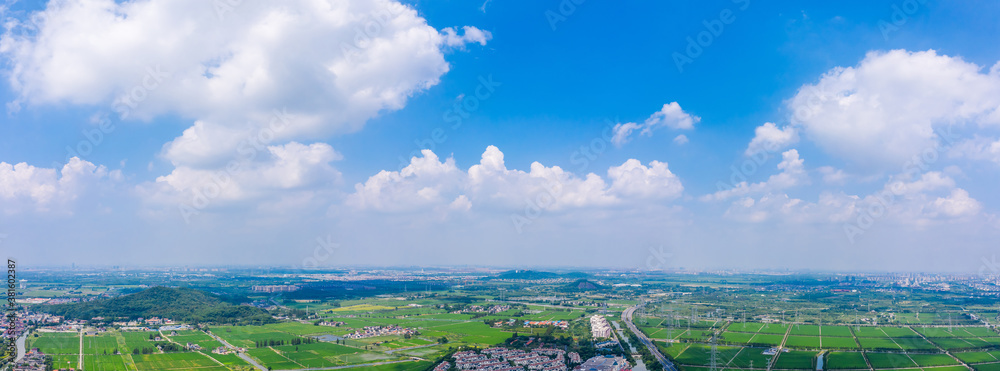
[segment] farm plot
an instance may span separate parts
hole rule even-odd
[[[241,358],[235,354],[216,354],[202,351],[202,353],[220,362],[225,365],[230,366],[249,366],[249,364]]]
[[[972,366],[974,370],[979,371],[1000,371],[1000,363],[987,363],[983,364],[979,364],[975,365]]]
[[[79,333],[40,333],[38,338],[29,337],[30,343],[29,348],[37,348],[42,352],[48,354],[79,354]]]
[[[984,342],[980,341],[976,341],[977,339],[946,338],[945,338],[930,338],[931,341],[941,347],[947,350],[974,349],[982,347]]]
[[[139,371],[154,370],[161,370],[212,369],[225,369],[207,357],[201,354],[191,352],[187,353],[172,353],[131,355]]]
[[[821,330],[822,336],[827,337],[827,336],[836,337],[853,337],[852,331],[849,327],[845,326],[822,326]]]
[[[878,327],[864,326],[860,326],[853,329],[855,336],[859,338],[885,338],[890,337]]]
[[[930,343],[922,338],[916,337],[911,338],[892,338],[902,349],[906,351],[919,350],[936,350],[937,348],[935,345]]]
[[[199,345],[202,349],[209,350],[222,346],[222,343],[214,339],[210,336],[200,331],[191,331],[193,332],[169,336],[169,339],[182,345],[186,345],[188,343]]]
[[[825,366],[829,369],[867,369],[868,367],[866,362],[862,353],[858,352],[832,352],[827,355],[826,363]]]
[[[83,336],[84,350],[84,354],[91,354],[95,355],[102,354],[113,354],[115,350],[121,351],[116,336],[110,333],[106,333],[94,336]]]
[[[750,333],[732,332],[727,331],[722,333],[721,337],[726,343],[744,344],[748,343],[755,335]]]
[[[727,331],[740,332],[746,332],[755,333],[763,327],[763,324],[759,323],[732,323],[727,329]]]
[[[125,363],[123,356],[119,355],[84,355],[84,369],[91,371],[127,371],[128,369]]]
[[[796,335],[819,336],[820,334],[820,326],[816,325],[800,325],[793,325],[789,335]]]
[[[886,353],[867,353],[868,360],[874,368],[879,369],[902,368],[914,367],[917,366],[910,358],[910,357],[904,354]]]
[[[772,334],[785,334],[787,330],[787,325],[783,324],[766,324],[757,332],[761,333]]]
[[[246,353],[260,362],[264,366],[273,369],[298,369],[304,367],[279,354],[269,348],[258,348],[256,349],[249,349]]]
[[[235,346],[250,348],[254,348],[257,341],[268,341],[270,340],[290,342],[291,340],[299,337],[291,334],[274,330],[265,326],[221,326],[212,329],[212,333],[220,337]]]
[[[761,334],[757,333],[748,343],[749,344],[757,345],[776,346],[780,344],[784,337],[783,335],[771,334]]]
[[[854,338],[846,337],[838,337],[824,336],[821,338],[822,344],[822,348],[827,349],[857,349],[859,348]]]
[[[910,357],[919,367],[942,366],[957,365],[960,363],[946,354],[910,354]]]
[[[915,337],[919,337],[919,335],[909,328],[903,327],[879,327],[883,332],[890,337],[895,338]]]
[[[815,369],[815,359],[817,355],[817,352],[799,351],[792,351],[788,352],[783,352],[779,354],[774,368],[779,369]]]
[[[1000,361],[993,355],[989,352],[962,352],[958,353],[954,353],[952,354],[962,361],[969,364],[980,363],[995,362]]]
[[[785,345],[789,347],[795,348],[816,349],[820,349],[820,337],[816,336],[793,336],[789,335],[785,344]]]
[[[863,348],[867,350],[901,350],[901,348],[892,340],[888,338],[867,338],[859,337],[858,340]]]
[[[771,357],[771,356],[762,354],[765,348],[744,347],[728,364],[727,367],[747,369],[752,366],[755,368],[761,368],[767,365]]]
[[[461,322],[459,323],[452,323],[431,327],[430,329],[452,333],[458,335],[460,340],[469,343],[491,345],[501,343],[512,335],[503,331],[491,327],[481,322]]]
[[[53,355],[53,366],[59,368],[63,368],[76,369],[78,364],[79,359],[79,355]]]
[[[958,337],[967,334],[959,328],[956,329],[954,328],[950,330],[946,327],[919,327],[915,329],[926,337],[931,338],[941,338]]]
[[[134,349],[156,348],[155,347],[154,341],[149,338],[150,334],[157,335],[157,332],[122,332],[118,334],[123,338],[126,348],[119,351],[123,353],[130,353]]]
[[[710,363],[711,351],[711,347],[699,344],[693,344],[676,358],[675,359],[678,363],[686,365],[707,365]],[[717,349],[717,360],[722,360],[718,362],[727,362],[737,354],[741,349],[737,347],[731,347],[719,346]]]

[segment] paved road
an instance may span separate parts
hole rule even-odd
[[[26,353],[25,343],[28,334],[26,330],[16,341],[17,351],[16,361],[21,361]]]
[[[78,369],[80,370],[84,370],[84,359],[83,354],[84,356],[83,345],[83,337],[84,331],[82,328],[79,333],[80,334],[79,341],[79,352]]]
[[[238,356],[258,369],[262,371],[266,371],[268,369],[258,363],[250,357],[245,354],[240,352],[236,352],[237,356]],[[227,342],[221,338],[211,333],[207,333],[213,338],[221,343],[225,346],[230,349],[235,349],[237,348]]]
[[[633,323],[633,314],[639,305],[643,305],[646,303],[640,303],[625,310],[622,314],[622,319],[631,332],[632,331],[647,348],[651,353],[663,366],[664,370],[671,371],[677,371],[674,365],[664,356],[662,354],[654,344],[640,331],[637,328]]]

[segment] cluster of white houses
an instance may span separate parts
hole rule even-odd
[[[592,334],[594,338],[606,338],[611,337],[611,326],[603,315],[598,314],[591,317],[590,321],[591,325]]]
[[[291,292],[296,291],[300,289],[300,287],[296,285],[254,285],[251,289],[256,292],[274,293],[279,292]]]
[[[541,348],[527,352],[523,350],[502,348],[489,348],[482,350],[480,354],[475,351],[466,351],[458,352],[453,355],[455,361],[455,367],[460,370],[487,371],[512,371],[516,370],[563,371],[567,370],[564,360],[565,351],[559,349]]]
[[[484,349],[478,352],[473,350],[462,351],[454,354],[455,364],[443,362],[435,367],[432,371],[449,371],[453,370],[470,371],[568,371],[565,361],[568,356],[570,364],[580,364],[572,370],[577,371],[627,371],[631,369],[629,364],[622,356],[597,356],[589,359],[581,364],[581,356],[575,352],[566,353],[564,350],[551,348],[540,348],[529,351],[497,347]]]
[[[353,339],[358,339],[378,336],[393,335],[404,335],[408,334],[413,335],[417,333],[414,329],[391,325],[389,326],[367,326],[360,330],[343,336],[346,338]]]

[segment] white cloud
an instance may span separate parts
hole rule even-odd
[[[459,36],[454,27],[438,32],[412,8],[391,0],[352,0],[333,3],[307,0],[275,1],[245,0],[228,12],[218,13],[215,2],[192,0],[159,0],[137,1],[90,0],[49,2],[45,9],[33,15],[34,24],[16,23],[1,37],[0,51],[10,62],[9,80],[18,96],[16,104],[42,105],[64,103],[107,106],[145,120],[166,113],[197,120],[191,130],[164,147],[164,155],[176,165],[212,168],[234,156],[240,142],[256,136],[272,122],[274,110],[286,110],[287,123],[267,144],[325,138],[329,135],[356,131],[381,111],[401,109],[411,95],[435,85],[450,68],[444,57],[444,49],[460,47],[467,43],[485,44],[491,34],[467,25]],[[37,26],[37,32],[24,31]]]
[[[355,192],[348,197],[347,204],[355,208],[394,212],[418,210],[451,201],[456,208],[472,206],[469,200],[460,194],[464,173],[455,166],[454,159],[450,158],[442,162],[431,150],[424,149],[421,157],[413,157],[409,165],[398,171],[382,171],[371,177],[363,184],[355,184]],[[454,197],[445,197],[450,194]]]
[[[824,166],[817,169],[822,175],[822,178],[825,184],[839,185],[843,185],[849,177],[842,169],[836,169],[830,166]]]
[[[676,101],[663,105],[660,111],[655,112],[641,124],[631,122],[622,124],[622,123],[617,124],[613,129],[612,143],[620,147],[629,141],[631,134],[636,130],[640,130],[641,135],[651,136],[653,131],[661,127],[667,127],[674,130],[690,130],[694,128],[694,125],[700,121],[700,117],[692,115],[684,111]]]
[[[472,43],[476,43],[485,46],[488,40],[492,39],[492,34],[488,31],[481,30],[475,27],[467,26],[463,26],[463,35],[458,35],[456,29],[451,27],[443,29],[442,31],[444,38],[444,44],[451,47],[463,47],[467,44]]]
[[[819,196],[818,201],[814,203],[791,197],[782,193],[768,193],[761,196],[757,199],[750,197],[744,197],[733,202],[723,215],[728,218],[744,222],[757,223],[773,220],[778,220],[789,223],[843,223],[849,221],[855,213],[858,198],[840,193],[823,192]]]
[[[949,151],[950,157],[963,157],[976,160],[982,160],[991,161],[1000,164],[1000,140],[996,140],[980,137],[974,137],[955,144]]]
[[[683,134],[679,134],[681,135],[676,136],[673,141],[677,144],[679,145],[683,145],[689,142],[689,140],[687,136]]]
[[[639,200],[669,200],[678,198],[684,190],[681,182],[668,168],[666,163],[653,161],[647,167],[634,158],[608,170],[608,181],[593,173],[580,177],[565,171],[557,166],[547,167],[537,162],[532,163],[528,172],[506,168],[503,154],[496,146],[489,146],[483,154],[479,163],[470,167],[467,172],[458,169],[451,158],[442,162],[430,149],[422,151],[423,156],[412,158],[410,164],[399,172],[382,171],[361,184],[355,185],[355,192],[348,197],[348,204],[358,209],[368,209],[389,212],[405,212],[421,210],[439,210],[446,204],[450,209],[467,210],[474,207],[498,210],[508,210],[523,207],[526,203],[541,199],[546,202],[537,202],[547,210],[607,206]]]
[[[642,134],[647,135],[651,135],[652,130],[662,126],[677,130],[689,130],[693,129],[695,124],[700,121],[699,117],[691,115],[683,111],[678,102],[671,102],[663,106],[660,110],[649,117],[645,122]]]
[[[873,225],[883,220],[905,225],[918,226],[943,221],[972,217],[980,214],[982,207],[980,202],[972,198],[966,190],[957,187],[953,179],[939,172],[928,172],[913,180],[897,179],[887,182],[881,190],[863,197],[840,193],[822,192],[816,203],[792,198],[785,194],[768,193],[758,199],[747,197],[739,199],[731,204],[725,215],[734,219],[749,222],[761,222],[774,219],[795,223],[853,223],[857,225]],[[854,223],[863,219],[865,223]]]
[[[640,125],[632,122],[627,123],[619,123],[615,125],[613,129],[612,144],[619,147],[623,145],[629,141],[629,137],[634,130],[640,128]]]
[[[897,171],[906,160],[926,149],[936,147],[942,140],[934,131],[955,125],[997,125],[1000,121],[1000,67],[984,73],[982,67],[955,57],[939,55],[934,51],[916,52],[895,50],[887,52],[870,52],[857,66],[831,69],[815,84],[804,85],[787,104],[793,113],[792,122],[821,147],[830,153],[862,165]],[[946,142],[955,138],[945,138]]]
[[[620,166],[608,168],[608,176],[612,183],[610,188],[611,192],[624,198],[657,199],[675,199],[683,193],[683,187],[678,177],[669,170],[667,163],[652,161],[648,167],[643,165],[638,160],[630,159]]]
[[[779,190],[786,189],[802,185],[809,182],[809,177],[803,166],[804,160],[800,158],[797,149],[791,149],[782,153],[782,160],[777,166],[780,172],[769,177],[767,181],[752,184],[745,181],[738,183],[733,188],[718,191],[715,193],[703,196],[701,200],[708,201],[715,201],[724,200],[732,197],[745,195],[753,193],[773,192]]]
[[[101,182],[120,181],[124,178],[118,170],[110,171],[105,167],[74,157],[58,171],[52,168],[40,168],[25,163],[11,164],[0,161],[0,209],[7,213],[15,213],[34,210],[44,212],[56,209],[62,212],[68,212],[68,204],[93,187],[99,186]]]
[[[773,123],[768,122],[756,128],[754,137],[749,144],[744,155],[751,156],[757,153],[774,153],[798,141],[798,134],[794,127],[779,128]]]
[[[342,156],[325,143],[306,145],[294,142],[283,145],[268,146],[261,154],[254,154],[252,158],[233,159],[220,169],[204,169],[179,165],[170,174],[158,177],[155,181],[137,185],[137,192],[151,203],[172,206],[185,205],[198,211],[214,206],[227,205],[243,201],[264,199],[274,195],[289,194],[299,191],[309,192],[326,189],[341,182],[341,174],[329,164],[334,161],[340,160]]]

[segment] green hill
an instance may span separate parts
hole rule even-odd
[[[53,305],[40,308],[50,313],[72,319],[90,319],[98,316],[109,318],[129,319],[159,317],[172,319],[176,321],[192,322],[232,323],[270,322],[274,319],[265,311],[256,307],[233,304],[216,295],[195,289],[185,288],[154,287],[139,292],[109,299],[102,299],[86,302]]]
[[[598,290],[603,288],[603,286],[593,282],[586,279],[579,279],[565,286],[564,289],[570,291],[585,291]]]

